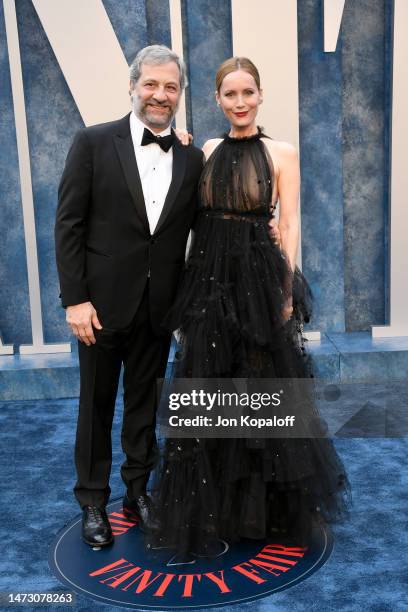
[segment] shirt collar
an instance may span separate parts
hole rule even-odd
[[[154,133],[151,129],[142,122],[135,114],[133,110],[130,114],[130,128],[133,141],[136,146],[140,146],[142,140],[143,134],[145,128]],[[171,134],[171,125],[170,125],[162,131],[154,135],[165,136]]]

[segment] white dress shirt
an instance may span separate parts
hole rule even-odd
[[[168,152],[163,151],[159,145],[155,143],[143,146],[141,144],[144,130],[146,126],[132,111],[130,115],[130,127],[133,144],[144,196],[146,210],[151,234],[153,234],[162,211],[167,193],[172,179],[172,165],[173,157],[172,146]],[[165,136],[171,134],[171,126],[156,135]]]

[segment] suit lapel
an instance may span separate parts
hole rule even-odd
[[[182,145],[176,136],[173,131],[174,138],[173,151],[172,179],[164,204],[163,208],[156,227],[154,233],[156,233],[161,229],[173,206],[174,202],[183,182],[186,168],[187,148],[186,146]]]
[[[140,177],[138,169],[130,130],[129,115],[127,115],[121,122],[117,133],[114,137],[114,142],[126,181],[138,214],[146,230],[150,234],[149,225],[146,210],[144,196]]]
[[[143,190],[137,164],[130,129],[129,114],[120,121],[118,128],[117,133],[114,137],[114,142],[126,181],[138,214],[147,232],[150,234],[149,222],[147,216]],[[181,144],[173,131],[174,136],[172,174],[172,178],[159,220],[155,229],[154,233],[161,229],[173,206],[175,200],[183,182],[185,174],[187,154],[187,147]]]

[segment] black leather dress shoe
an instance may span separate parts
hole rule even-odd
[[[105,509],[89,505],[83,508],[82,525],[82,538],[88,545],[97,547],[107,546],[113,542],[113,536],[111,527]]]
[[[147,494],[143,494],[131,500],[126,494],[123,499],[123,514],[127,517],[138,521],[138,524],[141,530],[145,532],[153,532],[159,528],[159,522],[155,519],[154,514],[153,502]]]

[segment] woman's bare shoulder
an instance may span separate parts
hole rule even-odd
[[[297,160],[298,156],[298,152],[295,146],[287,141],[280,141],[275,139],[267,138],[262,138],[262,141],[265,145],[268,151],[272,158],[276,173],[279,174],[280,170],[288,164],[288,162]]]
[[[296,147],[292,144],[286,141],[280,141],[275,139],[269,138],[262,138],[262,141],[268,148],[270,150],[285,156],[290,156],[296,154],[297,156],[297,151]]]
[[[222,141],[224,139],[220,138],[214,138],[206,141],[203,146],[202,149],[205,155],[205,156],[207,160],[216,148]]]

